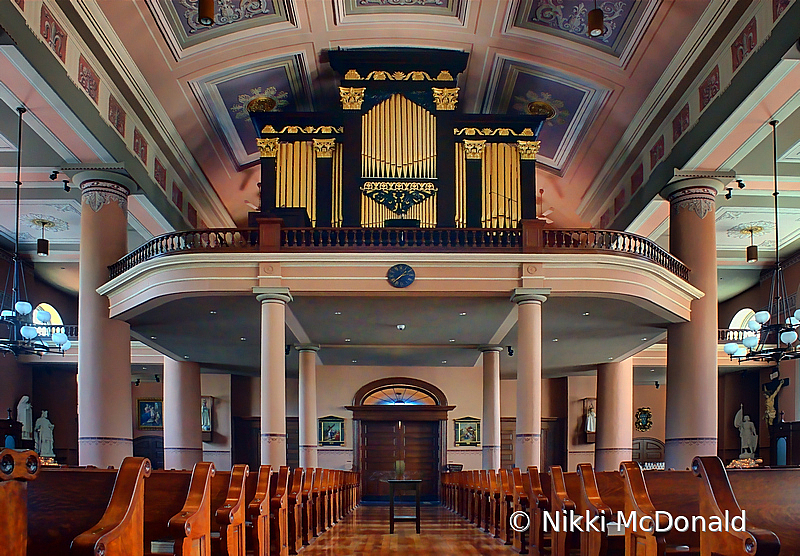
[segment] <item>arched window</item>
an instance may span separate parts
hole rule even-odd
[[[392,385],[382,387],[367,394],[363,399],[362,405],[438,405],[437,401],[432,394],[420,388],[406,385]]]
[[[747,323],[754,318],[755,314],[754,310],[750,308],[743,308],[736,313],[732,319],[729,325],[728,329],[747,329]]]

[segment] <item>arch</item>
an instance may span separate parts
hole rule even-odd
[[[748,307],[746,307],[739,310],[732,318],[728,328],[736,330],[747,329],[747,324],[755,315],[755,311]]]
[[[354,405],[358,406],[365,405],[364,400],[371,394],[380,390],[392,387],[409,387],[415,390],[421,391],[431,396],[438,406],[447,405],[447,400],[444,392],[432,384],[422,380],[412,378],[400,377],[391,377],[376,380],[366,384],[357,391],[353,399]]]

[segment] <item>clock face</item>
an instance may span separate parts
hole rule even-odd
[[[391,285],[397,288],[403,288],[412,284],[415,279],[415,273],[412,267],[406,264],[398,264],[391,267],[387,272],[387,279]]]

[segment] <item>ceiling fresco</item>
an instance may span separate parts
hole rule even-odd
[[[213,126],[226,145],[236,165],[240,168],[256,161],[258,157],[255,131],[246,108],[249,101],[257,97],[270,97],[277,103],[273,111],[297,112],[313,109],[306,63],[303,53],[290,56],[263,60],[250,64],[229,68],[192,83],[192,87]]]
[[[459,16],[466,7],[467,0],[340,0],[345,15],[396,13],[421,13],[430,15]]]
[[[255,27],[291,21],[289,6],[286,0],[216,0],[215,25],[208,27],[198,24],[198,0],[149,0],[156,19],[162,14],[174,38],[182,50],[223,35]]]
[[[519,61],[499,56],[495,62],[493,73],[485,98],[483,113],[527,114],[528,104],[535,101],[545,101],[554,108],[556,115],[545,123],[539,136],[541,147],[537,158],[547,165],[562,171],[576,149],[588,126],[610,91],[587,81],[551,70],[526,64]]]
[[[597,2],[597,7],[603,11],[605,32],[602,36],[596,39],[588,39],[588,12],[594,8],[594,3],[590,1],[572,0],[521,0],[514,20],[513,27],[530,30],[538,30],[583,43],[619,56],[631,38],[637,26],[643,22],[644,7],[653,2],[637,0],[613,0]]]

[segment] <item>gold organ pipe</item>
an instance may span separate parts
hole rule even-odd
[[[466,227],[466,160],[464,146],[462,142],[455,142],[455,220],[456,226],[461,228]]]

